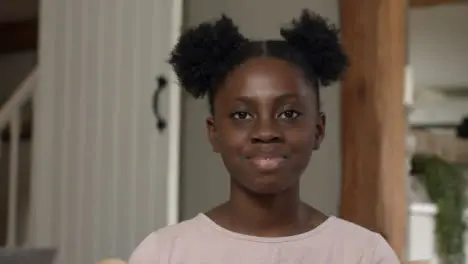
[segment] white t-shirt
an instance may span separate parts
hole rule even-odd
[[[204,214],[200,214],[192,219],[170,226],[161,229],[151,234],[139,245],[130,258],[129,264],[282,264],[396,264],[400,263],[392,249],[380,235],[349,222],[332,216],[316,228],[305,233],[286,237],[258,237],[241,234],[230,231],[218,225]]]

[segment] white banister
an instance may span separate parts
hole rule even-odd
[[[18,87],[11,97],[9,99],[0,109],[0,130],[3,130],[7,126],[11,119],[11,116],[15,114],[17,110],[21,108],[32,96],[33,91],[37,84],[37,69],[35,68]]]
[[[10,123],[10,148],[9,171],[9,183],[8,206],[7,241],[7,247],[13,247],[17,246],[16,239],[17,221],[18,189],[19,155],[19,144],[21,129],[21,120],[20,109],[17,109],[15,113],[12,115]]]
[[[18,209],[19,179],[19,163],[20,159],[19,154],[19,150],[21,130],[22,123],[21,114],[24,105],[32,99],[33,92],[37,84],[37,69],[35,68],[17,88],[13,94],[5,104],[0,109],[0,132],[4,131],[9,126],[9,161],[8,184],[8,201],[7,224],[7,231],[6,246],[11,248],[18,247],[17,238]]]

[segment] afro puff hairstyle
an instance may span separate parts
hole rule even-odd
[[[338,30],[324,18],[305,9],[299,18],[292,20],[290,27],[280,29],[282,40],[251,41],[240,34],[238,28],[231,19],[223,14],[220,19],[211,23],[206,22],[188,30],[181,35],[178,42],[171,53],[169,62],[172,66],[182,87],[195,98],[202,98],[207,95],[209,100],[210,112],[214,114],[213,102],[217,90],[231,70],[253,57],[266,56],[274,57],[285,60],[299,67],[316,90],[319,96],[319,86],[327,86],[341,78],[348,65],[348,58],[339,41]]]

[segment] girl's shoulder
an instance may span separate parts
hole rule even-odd
[[[197,236],[196,232],[200,229],[200,214],[192,219],[186,220],[176,224],[164,227],[153,232],[144,239],[135,249],[130,257],[129,264],[152,263],[158,264],[161,263],[169,263],[167,260],[177,240],[186,240]]]

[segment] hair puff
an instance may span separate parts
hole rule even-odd
[[[319,15],[308,10],[304,10],[299,19],[294,19],[290,28],[282,28],[280,32],[282,36],[290,46],[298,50],[305,58],[311,66],[321,85],[326,86],[335,81],[339,80],[346,69],[348,63],[348,59],[339,41],[338,31],[334,25],[328,23],[326,19]]]

